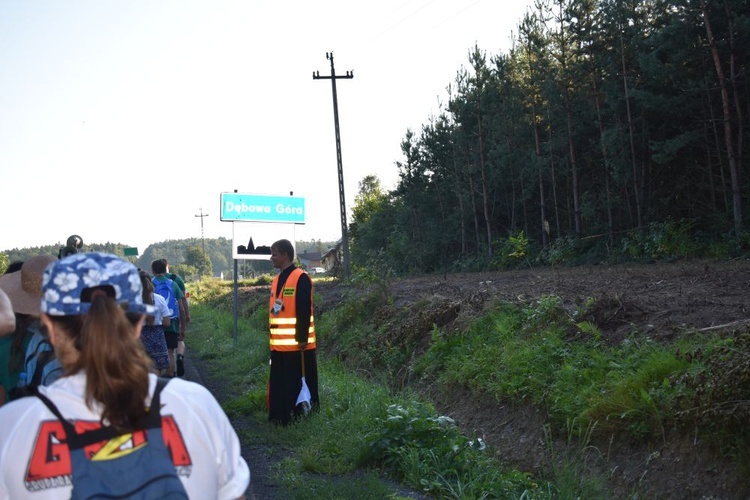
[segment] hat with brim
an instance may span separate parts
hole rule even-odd
[[[144,303],[142,282],[137,268],[132,264],[115,255],[99,252],[73,254],[48,265],[44,273],[41,286],[43,294],[41,300],[41,311],[51,316],[68,316],[88,313],[98,293],[104,293],[116,302],[119,307],[130,313],[154,315],[155,306]]]
[[[19,271],[0,276],[0,286],[10,299],[14,313],[36,316],[40,316],[42,293],[42,279],[44,271],[49,263],[56,261],[55,257],[45,255],[32,257],[26,260]]]

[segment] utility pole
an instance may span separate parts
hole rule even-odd
[[[209,214],[203,214],[202,209],[201,207],[200,210],[200,215],[195,215],[195,217],[200,217],[201,221],[201,229],[202,247],[203,253],[205,257],[205,243],[203,225],[203,218],[209,216]]]
[[[338,173],[339,191],[341,222],[342,237],[343,257],[343,276],[348,277],[350,273],[349,251],[349,247],[347,231],[347,221],[345,203],[343,172],[341,149],[336,83],[336,79],[353,79],[353,71],[347,71],[344,76],[336,76],[335,72],[334,63],[333,52],[327,53],[326,57],[330,62],[331,72],[331,76],[320,76],[319,71],[313,72],[313,79],[330,79],[332,84],[333,105]]]

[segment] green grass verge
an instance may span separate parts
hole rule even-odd
[[[268,348],[266,331],[257,327],[268,319],[265,304],[253,311],[247,310],[238,323],[238,337],[234,339],[232,315],[225,306],[232,296],[203,289],[204,303],[192,298],[189,346],[192,354],[208,361],[212,375],[225,379],[228,393],[223,406],[228,415],[246,415],[258,422],[257,432],[243,432],[240,438],[282,447],[291,454],[276,470],[276,478],[282,486],[284,498],[397,498],[389,479],[396,479],[414,489],[442,498],[549,498],[551,484],[537,485],[527,474],[501,468],[483,442],[464,437],[450,419],[437,415],[433,408],[407,392],[393,393],[390,389],[348,369],[343,363],[325,356],[319,356],[321,410],[288,427],[282,428],[266,424],[265,394],[268,374]]]
[[[224,407],[229,415],[248,415],[259,423],[257,434],[242,436],[291,450],[276,476],[291,498],[347,498],[351,489],[362,488],[383,499],[391,490],[383,474],[439,498],[548,498],[607,497],[605,479],[591,475],[580,458],[591,439],[619,434],[638,440],[661,440],[671,431],[687,431],[714,444],[726,454],[748,461],[749,432],[737,422],[746,422],[750,408],[750,332],[737,332],[723,336],[685,332],[670,342],[657,341],[636,330],[622,343],[608,343],[594,325],[580,320],[597,301],[585,300],[576,312],[564,309],[558,298],[550,295],[525,306],[497,303],[458,331],[419,325],[419,318],[432,318],[430,300],[413,304],[408,312],[395,309],[385,287],[371,287],[315,320],[326,339],[319,356],[321,411],[285,429],[266,425],[265,394],[268,374],[267,299],[262,294],[241,304],[238,338],[233,336],[231,287],[218,283],[204,283],[192,308],[190,348],[209,363],[214,374],[226,378],[230,393]],[[544,408],[551,417],[547,430],[551,448],[552,436],[569,438],[572,454],[552,463],[544,480],[501,467],[493,458],[493,452],[480,440],[462,434],[454,423],[410,391],[408,381],[429,380],[446,387],[459,386],[500,401],[525,402]]]

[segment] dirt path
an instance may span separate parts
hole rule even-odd
[[[273,467],[289,456],[291,452],[276,444],[272,446],[263,442],[242,440],[242,430],[248,431],[252,435],[259,424],[250,418],[243,416],[238,416],[231,419],[232,425],[240,433],[241,443],[241,454],[248,464],[251,472],[251,482],[246,494],[247,500],[283,500],[287,498],[280,489],[280,485],[273,479]],[[185,356],[185,379],[199,383],[209,389],[219,402],[223,403],[228,394],[228,388],[217,378],[210,375],[207,363],[196,357],[188,355]],[[409,490],[401,485],[391,481],[385,480],[392,487],[394,495],[404,499],[425,500],[429,498],[418,492]],[[345,475],[339,476],[338,481],[354,481],[355,472],[351,478]]]
[[[272,447],[268,445],[242,441],[242,455],[249,465],[251,472],[251,484],[245,495],[248,500],[273,500],[281,498],[278,493],[278,485],[272,480],[271,469],[272,465],[281,461],[285,455],[285,451],[278,447]],[[222,403],[226,397],[228,389],[218,380],[210,375],[206,363],[192,355],[188,352],[185,358],[185,379],[196,382],[208,388],[215,397]],[[232,418],[232,424],[236,430],[251,428],[257,425],[248,418],[242,417]]]

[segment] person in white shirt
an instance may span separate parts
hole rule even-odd
[[[157,383],[157,376],[149,371],[153,365],[138,339],[146,314],[153,314],[153,307],[143,303],[141,279],[135,266],[114,255],[93,252],[75,254],[50,264],[43,275],[42,321],[64,369],[64,376],[49,386],[38,389],[76,429],[89,429],[107,425],[122,433],[119,439],[93,445],[109,456],[132,451],[136,446],[150,445],[139,430]],[[250,471],[240,452],[240,441],[226,415],[212,394],[200,384],[172,378],[160,394],[161,430],[177,474],[189,498],[212,499],[244,498],[250,481]],[[69,498],[76,485],[66,436],[60,421],[38,397],[28,396],[0,407],[0,499],[50,499]],[[99,459],[98,452],[88,458],[93,461]]]
[[[160,295],[155,293],[151,276],[145,271],[140,270],[139,274],[143,290],[143,302],[154,306],[155,310],[153,317],[146,317],[141,333],[140,339],[146,351],[153,361],[155,372],[161,376],[166,376],[169,370],[169,355],[164,330],[170,326],[173,313],[169,308],[165,299]]]

